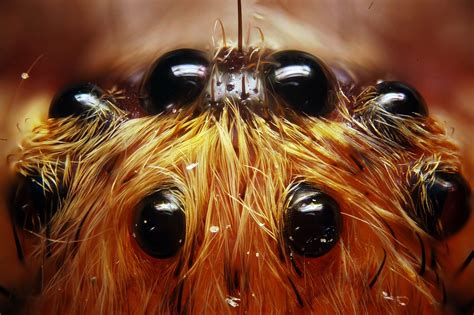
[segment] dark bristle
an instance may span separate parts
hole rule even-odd
[[[237,291],[239,289],[240,285],[240,272],[237,270],[234,271],[233,283],[233,287],[234,291]]]
[[[440,280],[440,279],[437,269],[434,269],[435,277],[437,286],[438,284],[439,286]]]
[[[242,41],[243,37],[242,32],[242,9],[241,0],[238,0],[238,48],[239,52],[242,52],[243,48]]]
[[[380,275],[383,268],[385,264],[386,260],[386,253],[385,249],[383,249],[384,255],[381,263],[377,271],[372,279],[369,283],[369,288],[372,289],[372,288],[378,279],[379,275]]]
[[[360,161],[351,154],[351,155],[348,156],[351,158],[351,159],[356,165],[360,171],[363,171],[364,170],[364,166],[361,161]]]
[[[78,227],[77,232],[76,230],[73,246],[73,253],[74,255],[77,251],[78,246],[79,244],[79,240],[80,234],[84,224],[88,217],[91,212],[92,208],[91,210],[90,208],[81,220]]]
[[[432,269],[436,269],[437,263],[436,257],[436,253],[434,249],[435,248],[431,248],[430,253],[431,251],[430,267]]]
[[[302,277],[302,273],[300,269],[297,265],[295,260],[294,257],[293,253],[291,251],[290,256],[290,260],[293,268],[296,274],[300,277]]]
[[[377,216],[387,228],[392,236],[395,240],[398,240],[394,231],[390,224],[380,215],[378,214],[376,214]],[[397,243],[394,244],[397,245]]]
[[[245,83],[245,76],[243,73],[241,81],[241,99],[244,100],[247,98],[247,95]]]
[[[284,262],[284,255],[282,246],[277,246],[278,257],[281,262]]]
[[[447,302],[447,294],[446,289],[444,283],[441,283],[442,293],[442,303],[444,306]]]
[[[24,263],[24,253],[18,234],[16,227],[16,225],[20,222],[16,222],[14,212],[14,205],[13,207],[14,200],[13,202],[14,197],[12,197],[10,201],[10,206],[9,204],[10,212],[10,220],[12,227],[12,231],[14,238],[16,249],[18,260],[22,263]],[[14,196],[14,193],[12,193],[12,196]]]
[[[226,259],[224,265],[224,276],[226,285],[229,295],[233,295],[239,290],[240,286],[240,271],[238,270],[232,270],[234,269],[231,265],[230,260]]]
[[[184,285],[184,281],[181,281],[179,285],[178,299],[177,302],[178,302],[177,309],[178,313],[181,313],[182,307],[182,300]]]
[[[458,269],[455,274],[455,277],[459,276],[468,266],[473,260],[474,258],[474,251],[471,251],[469,255],[468,255],[464,261]]]
[[[183,256],[181,255],[176,266],[174,273],[174,277],[178,277],[181,272],[183,265]]]
[[[14,298],[14,297],[13,293],[6,289],[5,287],[1,286],[0,287],[0,294],[4,295],[8,300],[13,300]]]
[[[51,249],[52,245],[51,240],[51,227],[49,223],[47,223],[46,228],[46,237],[45,241],[46,251],[46,256],[47,258],[51,257],[52,253]],[[49,217],[48,220],[50,219]]]
[[[176,314],[182,314],[182,308],[183,310],[182,303],[183,294],[184,286],[184,280],[180,280],[172,291],[169,297],[169,305],[171,309],[176,310]]]
[[[438,267],[438,263],[436,257],[436,252],[434,248],[432,247],[431,246],[430,253],[431,251],[430,264],[430,268],[434,271],[435,275],[436,284],[439,285],[440,281],[440,279],[437,268]]]
[[[292,288],[296,298],[299,306],[302,308],[304,307],[304,304],[300,294],[297,289],[294,283],[290,277],[288,277],[289,282]]]
[[[426,270],[426,256],[425,249],[423,241],[418,233],[416,233],[416,235],[419,241],[421,250],[421,256],[420,269],[418,273],[421,276],[423,276]]]
[[[191,249],[192,249],[189,256],[188,262],[187,262],[189,270],[191,268],[194,262],[194,250],[192,250],[196,248],[196,240],[197,239],[193,238],[192,243]]]
[[[12,219],[12,229],[15,243],[17,255],[18,258],[21,263],[24,263],[24,254],[22,246],[20,241],[18,235],[15,224],[14,223]]]

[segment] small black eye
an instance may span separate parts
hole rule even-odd
[[[104,97],[104,91],[99,87],[91,83],[86,83],[68,87],[58,94],[55,97],[50,105],[49,112],[49,118],[63,118],[71,116],[81,117],[85,117],[100,111],[108,111],[110,107]]]
[[[293,109],[311,116],[324,116],[334,110],[334,103],[331,99],[333,88],[333,79],[330,73],[319,59],[307,53],[299,51],[281,51],[272,56],[271,63],[266,70],[267,83],[276,95],[280,97]]]
[[[28,230],[39,231],[46,224],[50,221],[58,209],[60,199],[64,198],[66,193],[64,187],[61,187],[54,193],[48,189],[40,176],[18,176],[16,180],[16,184],[12,192],[10,203],[10,207],[16,224],[19,226]]]
[[[341,220],[339,207],[336,201],[330,196],[318,189],[305,184],[296,187],[290,195],[284,221],[284,236],[287,243],[294,252],[307,257],[318,257],[323,255],[335,246],[339,238],[341,227]]]
[[[415,184],[412,194],[412,198],[414,202],[415,212],[407,212],[428,234],[439,239],[452,235],[459,231],[467,222],[471,213],[470,206],[471,192],[468,182],[458,173],[450,173],[442,171],[437,171],[433,173],[431,178],[417,176],[412,180]]]
[[[382,107],[386,111],[392,114],[400,115],[413,116],[417,115],[422,116],[428,116],[428,109],[422,97],[415,89],[404,83],[393,81],[384,81],[375,86],[378,96],[374,99],[375,103]]]
[[[209,62],[205,53],[201,51],[190,49],[180,49],[168,53],[159,58],[152,67],[142,86],[142,104],[147,111],[151,114],[157,114],[171,108],[191,103],[200,95],[204,88],[209,74]]]
[[[184,243],[186,225],[185,218],[185,214],[176,196],[176,191],[168,190],[164,190],[153,193],[140,202],[136,210],[133,229],[133,235],[140,247],[149,255],[156,258],[169,258],[175,255]]]

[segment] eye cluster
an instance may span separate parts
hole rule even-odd
[[[334,80],[332,75],[321,60],[307,53],[299,51],[283,51],[267,56],[263,66],[255,71],[260,80],[265,82],[263,91],[259,91],[256,85],[254,91],[245,91],[246,81],[249,85],[252,75],[246,72],[249,66],[244,63],[245,58],[233,50],[222,58],[216,58],[215,64],[211,63],[204,52],[191,49],[180,49],[168,53],[159,58],[154,64],[143,81],[140,96],[144,107],[148,113],[153,114],[179,109],[192,103],[202,95],[208,85],[213,85],[206,91],[211,94],[221,90],[220,85],[224,84],[219,77],[211,80],[213,66],[223,67],[228,73],[222,75],[229,81],[225,83],[229,98],[236,95],[229,92],[236,92],[238,100],[246,103],[250,92],[258,94],[260,101],[272,94],[284,103],[286,108],[302,114],[313,116],[325,116],[334,110]],[[207,95],[211,100],[215,99],[214,95]]]
[[[337,82],[330,70],[316,57],[302,51],[288,50],[266,55],[259,72],[264,83],[266,97],[272,97],[287,109],[299,114],[314,117],[328,117],[335,111]],[[394,146],[403,150],[411,150],[410,140],[419,128],[423,128],[428,115],[427,107],[422,97],[415,89],[404,83],[395,81],[386,81],[377,84],[350,109],[355,124],[372,137],[379,138],[388,146]],[[438,169],[434,171],[412,171],[407,188],[410,194],[406,212],[422,228],[433,237],[442,238],[454,234],[464,226],[470,214],[471,191],[465,179],[457,172]],[[213,65],[205,52],[192,49],[179,49],[165,54],[157,59],[143,79],[140,88],[140,95],[137,100],[148,114],[154,115],[179,109],[192,103],[201,97],[210,80]],[[342,227],[339,205],[334,198],[321,189],[307,184],[299,184],[290,190],[283,217],[282,235],[287,245],[293,252],[306,257],[319,257],[330,251],[338,241]],[[150,256],[161,259],[175,256],[186,240],[185,211],[176,188],[157,191],[143,199],[136,207],[132,230],[138,245]],[[21,226],[36,230],[50,221],[65,195],[66,190],[58,187],[52,189],[38,176],[21,177],[12,201],[15,220]],[[96,119],[106,119],[119,112],[116,106],[119,101],[93,83],[86,83],[68,87],[54,97],[49,110],[49,118],[56,119],[75,117],[84,122]]]
[[[21,227],[34,232],[38,232],[43,228],[47,226],[57,211],[61,202],[66,196],[67,193],[66,188],[61,185],[57,186],[48,182],[40,176],[35,175],[27,176],[18,175],[15,181],[14,189],[10,193],[9,207],[11,211],[14,222]]]
[[[369,131],[373,137],[381,139],[387,146],[401,150],[419,145],[425,144],[426,139],[430,132],[430,126],[426,123],[428,115],[428,110],[425,101],[418,91],[406,83],[395,81],[384,81],[377,84],[372,88],[368,90],[359,97],[352,109],[353,118],[364,131]]]
[[[318,188],[306,183],[302,183],[291,188],[287,199],[283,217],[283,236],[286,243],[293,252],[306,257],[319,257],[330,251],[338,242],[342,226],[342,222],[339,205],[333,197]],[[186,238],[186,222],[184,208],[179,198],[180,192],[175,189],[164,189],[153,193],[145,197],[135,208],[132,231],[137,243],[146,254],[154,258],[163,259],[174,257],[183,245]]]
[[[268,65],[265,70],[265,76],[267,87],[291,109],[297,112],[316,117],[323,117],[331,113],[335,107],[335,80],[333,76],[321,60],[310,54],[300,51],[289,50],[291,51],[282,51],[271,55]]]
[[[284,238],[290,249],[300,255],[307,257],[319,257],[330,251],[336,244],[339,239],[342,225],[339,205],[333,197],[319,189],[308,184],[299,184],[291,189],[288,199],[283,222],[284,226],[283,231]]]
[[[177,197],[177,190],[160,190],[144,198],[138,205],[135,210],[135,217],[133,221],[133,236],[141,248],[149,255],[155,258],[163,259],[173,257],[183,245],[185,240],[186,223],[184,210],[182,205]]]
[[[106,112],[110,110],[110,102],[112,99],[97,85],[90,83],[85,83],[67,87],[57,94],[50,104],[49,113],[49,118],[63,118],[68,117],[95,118],[97,114]]]
[[[234,67],[226,67],[231,82],[227,82],[226,86],[241,92],[237,95],[229,93],[228,96],[237,97],[239,101],[246,102],[248,95],[244,87],[246,81],[251,80],[251,76],[247,70],[253,66],[244,63],[245,56],[236,57],[239,53],[230,54],[222,59],[216,58],[213,62],[209,59],[208,54],[202,51],[193,49],[179,49],[168,52],[156,60],[143,78],[136,102],[140,104],[146,114],[155,115],[165,112],[172,112],[188,106],[202,97],[204,102],[209,102],[210,94],[205,101],[204,94],[219,90],[222,78],[211,78],[214,67],[226,65],[230,62]],[[290,50],[263,56],[263,60],[253,75],[258,77],[254,84],[260,80],[264,82],[262,90],[255,88],[254,94],[259,103],[266,103],[271,102],[272,98],[283,105],[284,110],[291,110],[303,115],[318,117],[325,117],[335,109],[335,80],[333,75],[320,59],[305,52]],[[50,105],[49,118],[63,118],[72,116],[84,118],[93,117],[98,113],[113,112],[114,105],[120,105],[120,100],[116,100],[96,85],[91,83],[86,83],[66,88],[55,97]],[[236,64],[233,59],[237,59],[241,62]],[[248,63],[255,61],[249,59]],[[242,88],[237,89],[242,84]]]
[[[201,94],[208,80],[210,69],[210,63],[208,59],[207,54],[201,51],[192,49],[180,49],[168,53],[159,58],[154,64],[143,82],[141,93],[142,103],[148,113],[153,114],[158,114],[162,112],[189,104],[198,98]]]
[[[410,202],[406,207],[408,215],[427,233],[437,239],[442,239],[453,235],[462,229],[468,221],[471,214],[471,190],[468,183],[460,173],[439,168],[432,170],[423,167],[419,170],[410,172],[408,184],[410,194],[409,198]]]
[[[250,79],[246,72],[249,68],[254,69],[254,73],[263,84],[263,90],[253,91],[266,105],[273,104],[283,107],[282,115],[288,114],[288,110],[304,116],[327,117],[336,110],[338,85],[333,72],[318,58],[304,51],[289,50],[263,54],[261,62],[254,68],[246,64],[243,56],[236,58],[234,53],[220,59],[211,60],[206,52],[193,49],[177,49],[164,54],[155,61],[142,80],[136,102],[140,104],[144,114],[155,115],[165,112],[172,112],[190,105],[201,97],[203,103],[210,101],[204,95],[219,90],[220,79],[213,77],[214,68],[236,59],[241,60],[238,67],[230,68],[230,77],[241,78],[243,82],[230,82],[227,86],[236,86],[242,84],[241,93],[245,93],[243,85]],[[423,99],[416,90],[400,82],[382,82],[375,86],[374,92],[370,96],[370,105],[355,107],[354,114],[374,129],[392,138],[400,134],[395,127],[390,129],[391,125],[399,127],[397,117],[424,117],[428,115],[427,108]],[[66,88],[53,99],[49,112],[50,118],[63,118],[71,116],[92,118],[99,113],[114,113],[113,106],[125,105],[95,84],[87,83]],[[239,101],[245,102],[247,95],[241,95]],[[224,58],[235,58],[230,61]],[[256,62],[249,59],[252,64]]]

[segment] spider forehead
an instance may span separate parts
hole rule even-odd
[[[220,106],[227,100],[239,102],[242,105],[264,105],[265,95],[262,82],[263,82],[262,73],[259,68],[260,59],[262,55],[258,48],[252,48],[246,51],[240,51],[236,49],[228,48],[224,48],[217,51],[213,59],[213,66],[210,80],[207,85],[205,106]]]

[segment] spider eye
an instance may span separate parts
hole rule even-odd
[[[151,114],[157,114],[171,108],[188,104],[194,101],[202,92],[207,81],[209,69],[209,62],[205,53],[199,50],[187,49],[182,49],[169,52],[158,59],[152,67],[143,84],[141,92],[142,96],[142,104],[147,111]]]
[[[379,83],[375,86],[378,96],[374,99],[375,103],[386,111],[392,114],[409,116],[413,116],[417,115],[422,116],[427,116],[428,112],[427,107],[421,95],[413,88],[406,84],[395,81],[387,81]]]
[[[76,116],[84,117],[99,111],[106,111],[111,108],[104,97],[105,93],[100,87],[91,83],[86,83],[84,84],[80,84],[66,88],[55,96],[49,108],[49,118],[63,118],[71,116]]]
[[[334,110],[334,102],[330,101],[333,88],[332,76],[326,68],[321,60],[307,53],[299,51],[281,51],[272,56],[272,64],[267,68],[266,75],[267,83],[276,95],[283,99],[286,104],[293,109],[308,115],[317,117],[324,116]]]
[[[168,258],[172,257],[176,254],[183,244],[185,239],[185,229],[186,227],[184,211],[175,194],[177,192],[170,190],[164,190],[153,193],[142,200],[137,207],[133,227],[133,235],[140,247],[149,255],[155,258]]]
[[[307,257],[318,257],[323,255],[333,248],[339,239],[341,228],[341,220],[339,207],[336,201],[332,197],[318,189],[305,184],[296,187],[290,195],[284,221],[284,236],[287,243],[294,252]]]
[[[48,191],[47,186],[40,176],[18,176],[15,188],[12,192],[10,203],[12,214],[16,224],[23,228],[34,231],[39,231],[44,224],[48,224],[58,209],[60,199],[64,198],[66,193],[64,188],[61,186],[56,194]]]
[[[468,220],[470,215],[470,206],[471,192],[468,182],[458,173],[449,173],[442,171],[435,171],[431,178],[426,177],[420,180],[415,180],[416,184],[412,192],[412,197],[415,206],[414,213],[412,211],[408,213],[425,231],[434,237],[441,238],[449,236],[454,234],[464,227]]]

